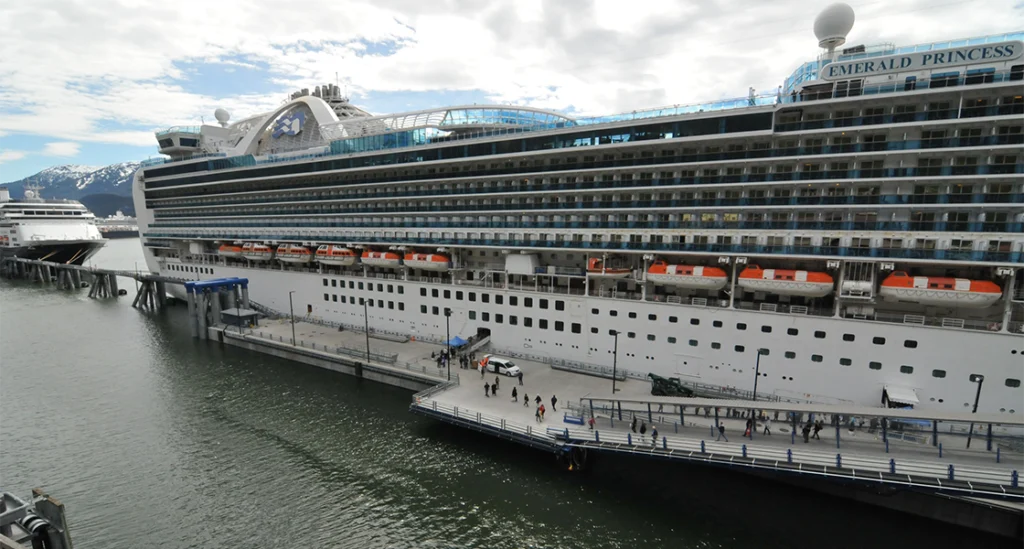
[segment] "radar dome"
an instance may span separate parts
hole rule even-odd
[[[854,10],[846,3],[834,3],[825,8],[816,18],[814,22],[814,32],[819,41],[819,46],[823,47],[834,48],[845,43],[847,35],[852,28],[855,20]]]
[[[25,190],[24,193],[24,198],[27,199],[33,199],[36,197],[36,193],[32,190]]]
[[[216,119],[222,126],[226,126],[229,119],[230,119],[230,115],[228,111],[222,108],[217,108],[214,114]]]

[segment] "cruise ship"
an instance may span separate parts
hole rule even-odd
[[[0,256],[16,256],[25,258],[80,265],[102,248],[107,242],[99,232],[94,215],[79,202],[71,200],[45,199],[40,197],[40,187],[29,185],[25,188],[23,200],[13,200],[7,187],[0,187]]]
[[[134,217],[126,216],[121,210],[117,210],[115,214],[104,218],[97,218],[97,227],[103,237],[109,239],[138,237],[139,233],[137,223]]]
[[[233,123],[224,109],[215,112],[219,125],[171,128],[155,135],[166,161],[144,164],[134,178],[134,197],[148,268],[166,275],[200,280],[232,276],[248,277],[253,301],[287,312],[290,293],[302,315],[432,340],[489,333],[495,352],[610,367],[750,390],[757,374],[757,397],[965,411],[973,408],[979,386],[978,411],[1020,415],[1024,406],[1024,165],[1023,32],[908,46],[845,45],[855,17],[848,5],[829,6],[813,23],[820,50],[769,93],[587,119],[530,107],[471,105],[376,116],[359,109],[330,84],[295,93],[277,109]]]

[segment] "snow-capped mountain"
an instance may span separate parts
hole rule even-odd
[[[131,180],[141,164],[137,162],[123,162],[102,167],[75,165],[67,165],[51,167],[25,179],[5,183],[11,192],[12,197],[19,198],[23,195],[24,186],[29,182],[42,187],[41,195],[45,198],[56,198],[79,199],[84,196],[96,194],[111,194],[123,196],[131,196]]]

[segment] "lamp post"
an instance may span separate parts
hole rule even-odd
[[[972,411],[973,415],[977,412],[982,386],[984,379],[984,375],[978,374],[972,374],[970,377],[970,381],[977,383],[976,395]],[[972,421],[970,425],[966,446],[969,450],[973,433],[974,422]]]
[[[370,361],[370,340],[369,335],[368,312],[368,302],[366,298],[360,298],[363,303],[364,307],[364,329],[366,344],[366,360],[368,364]]]
[[[758,383],[759,373],[759,363],[760,357],[765,349],[762,348],[757,349],[755,367],[755,378],[753,387],[753,391],[752,400],[756,402],[757,397],[756,392]]]
[[[617,341],[619,333],[617,330],[611,330],[611,334],[614,336],[613,359],[613,383],[612,390],[613,394],[617,391],[616,387],[617,373]]]
[[[292,345],[295,346],[296,344],[295,329],[295,323],[293,307],[293,302],[292,295],[296,292],[293,290],[288,293],[289,299],[289,304],[291,324],[292,338]]]
[[[451,354],[450,323],[451,309],[445,306],[444,311],[444,315],[446,319],[446,336],[447,356],[446,360],[447,366],[447,378],[449,382],[451,378]]]

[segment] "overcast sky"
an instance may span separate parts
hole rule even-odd
[[[791,0],[756,1],[580,0],[201,0],[0,0],[0,181],[16,180],[51,165],[74,163],[100,165],[156,155],[153,130],[212,121],[215,107],[226,107],[235,120],[279,105],[289,91],[339,79],[354,103],[376,113],[472,103],[516,103],[583,114],[607,114],[666,105],[744,96],[748,87],[772,91],[798,65],[819,53],[812,29],[814,16],[830,2]],[[1017,0],[851,0],[858,19],[849,37],[849,44],[893,42],[900,45],[1024,30],[1024,2]]]

